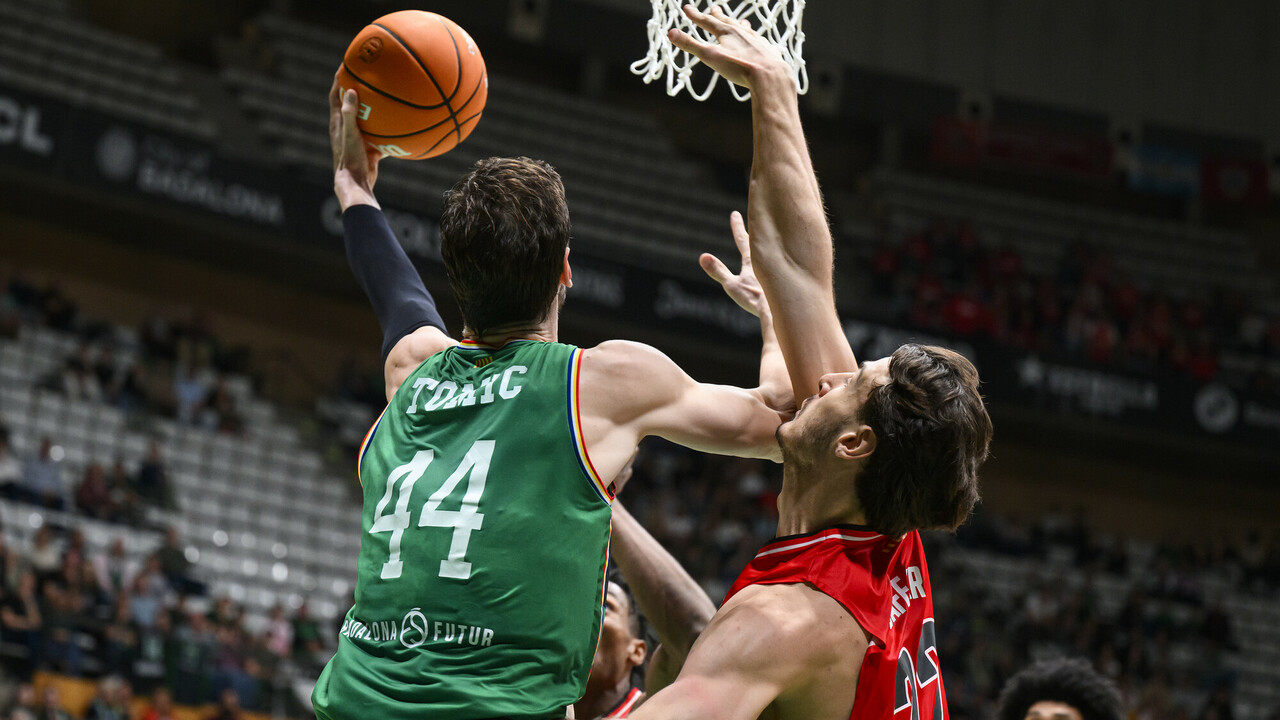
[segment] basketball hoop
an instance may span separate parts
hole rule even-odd
[[[697,100],[704,101],[709,97],[720,77],[714,71],[702,92],[694,88],[693,68],[701,63],[697,58],[671,44],[667,36],[668,30],[675,27],[705,42],[715,43],[715,37],[693,24],[681,9],[684,4],[691,4],[704,12],[716,5],[732,19],[747,19],[758,32],[779,48],[783,57],[795,71],[797,90],[801,95],[808,91],[808,79],[802,52],[804,37],[801,27],[805,0],[680,0],[652,0],[653,14],[647,25],[649,48],[646,57],[632,64],[631,70],[647,84],[666,75],[667,95],[674,96],[684,89]],[[741,101],[750,99],[750,92],[730,82],[730,88],[735,98]]]

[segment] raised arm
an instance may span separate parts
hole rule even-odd
[[[721,454],[781,460],[774,432],[795,407],[788,386],[786,367],[773,329],[772,314],[753,272],[748,237],[738,212],[730,218],[734,236],[742,256],[742,269],[736,276],[716,257],[704,254],[699,261],[706,272],[719,282],[732,299],[761,320],[762,344],[759,387],[750,390],[696,382],[663,353],[645,344],[613,340],[583,352],[579,392],[582,404],[582,430],[596,470],[604,477],[613,477],[627,463],[637,443],[646,436],[658,436],[694,449]]]
[[[630,587],[638,607],[657,633],[659,644],[651,655],[645,679],[645,692],[651,695],[672,682],[684,663],[693,644],[714,615],[717,608],[698,584],[670,553],[619,503],[614,501],[611,540],[611,553]]]
[[[693,54],[730,81],[749,88],[752,94],[754,152],[748,213],[752,249],[759,279],[775,315],[776,328],[797,402],[818,391],[818,379],[826,373],[855,371],[856,361],[836,312],[832,279],[833,263],[832,242],[822,199],[801,126],[793,72],[774,47],[748,27],[730,20],[716,7],[707,15],[686,5],[686,14],[698,25],[716,36],[718,44],[706,44],[676,29],[669,32],[672,43]]]
[[[356,124],[358,97],[354,89],[341,90],[336,77],[329,96],[331,145],[334,161],[334,189],[343,212],[344,241],[349,262],[354,275],[371,302],[383,331],[382,353],[388,401],[408,374],[430,355],[455,343],[449,336],[433,300],[407,255],[389,227],[373,193],[380,154],[369,149]]]

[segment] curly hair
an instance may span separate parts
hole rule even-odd
[[[1111,681],[1095,671],[1086,661],[1079,659],[1059,659],[1036,663],[1017,674],[1007,682],[998,700],[997,720],[1024,720],[1029,709],[1039,701],[1060,702],[1075,708],[1084,720],[1120,720],[1123,716],[1119,693]]]

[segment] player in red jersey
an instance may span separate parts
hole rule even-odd
[[[936,643],[929,577],[917,530],[956,527],[966,519],[978,497],[977,470],[986,457],[992,427],[979,393],[976,368],[960,355],[942,348],[906,345],[889,357],[858,366],[834,308],[831,237],[800,124],[793,72],[763,38],[715,10],[705,15],[686,5],[686,14],[717,40],[706,44],[674,29],[669,37],[722,75],[752,92],[754,152],[749,205],[750,251],[770,308],[797,399],[807,397],[794,418],[777,430],[784,457],[783,489],[779,499],[779,538],[762,549],[732,588],[725,602],[694,646],[675,682],[649,699],[631,718],[748,719],[947,718],[947,710]]]

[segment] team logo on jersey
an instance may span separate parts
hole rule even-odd
[[[475,360],[473,366],[478,369],[486,366],[493,362],[493,358],[491,356],[487,356]]]
[[[419,608],[415,607],[408,612],[404,617],[401,624],[400,641],[405,647],[410,649],[418,647],[428,640],[428,621]]]

